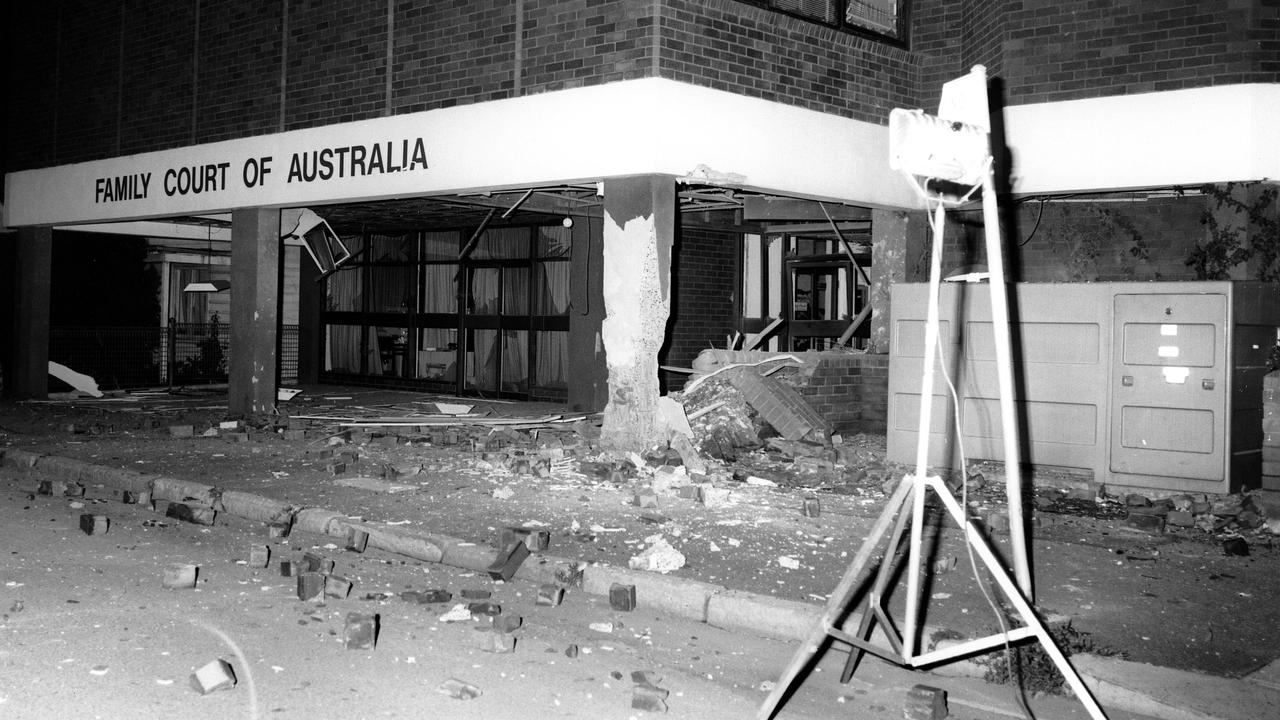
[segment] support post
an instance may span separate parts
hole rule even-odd
[[[666,441],[666,431],[657,408],[660,391],[657,356],[666,336],[671,300],[671,253],[674,240],[676,200],[674,179],[668,176],[650,175],[606,180],[604,184],[603,259],[603,296],[606,315],[600,328],[607,362],[609,395],[603,416],[601,444],[614,449],[641,451]]]
[[[231,284],[231,347],[230,351],[228,411],[232,416],[273,412],[276,403],[277,377],[278,306],[280,251],[280,212],[273,209],[250,208],[234,210],[232,215]]]
[[[52,229],[48,227],[25,227],[18,229],[12,283],[13,332],[11,340],[8,376],[4,378],[5,394],[16,399],[47,399],[48,383],[50,301],[52,265]]]

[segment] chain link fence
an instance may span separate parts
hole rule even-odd
[[[55,327],[50,330],[49,359],[94,378],[102,390],[221,384],[228,382],[228,365],[232,352],[230,326],[222,323],[172,323],[164,327]],[[297,383],[299,349],[297,325],[286,325],[281,328],[278,358],[282,384]]]

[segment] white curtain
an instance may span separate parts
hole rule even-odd
[[[499,296],[499,280],[500,272],[498,268],[475,268],[471,274],[470,293],[471,303],[470,312],[475,314],[490,315],[496,315],[500,313]]]
[[[507,330],[503,332],[502,366],[501,370],[502,388],[508,391],[525,392],[528,388],[528,331]]]
[[[559,261],[538,263],[538,271],[541,277],[540,286],[535,302],[534,313],[538,315],[563,315],[567,313],[570,295],[570,263]]]
[[[327,330],[326,343],[327,347],[326,358],[326,370],[335,372],[358,373],[360,369],[360,345],[361,327],[348,325],[328,325]]]
[[[423,313],[454,313],[457,309],[456,291],[457,285],[455,278],[458,266],[453,264],[443,265],[431,265],[423,266],[423,286],[422,291]]]
[[[568,332],[541,331],[536,334],[536,357],[535,384],[540,387],[555,388],[566,388],[568,336]]]

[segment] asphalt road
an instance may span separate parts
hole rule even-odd
[[[5,555],[0,574],[0,718],[528,718],[751,718],[795,651],[795,646],[638,609],[614,612],[605,599],[570,590],[559,607],[535,605],[538,588],[521,582],[500,583],[478,574],[374,551],[356,553],[331,545],[332,538],[297,534],[272,541],[259,525],[232,518],[213,527],[184,523],[120,501],[37,495],[35,481],[0,471],[0,515]],[[844,654],[830,651],[782,708],[778,718],[901,718],[907,688],[922,681],[949,690],[951,719],[1016,717],[1010,689],[965,678],[942,678],[905,670],[870,657],[847,686],[837,681]],[[487,652],[492,633],[478,621],[443,622],[465,590],[488,590],[505,615],[522,617],[513,653]],[[345,599],[299,601],[294,579],[280,576],[279,560],[298,560],[308,551],[334,561],[334,572],[353,581],[354,589]],[[378,614],[380,631],[374,649],[348,649],[344,641],[349,613]],[[237,678],[234,687],[201,695],[189,680],[200,667],[219,659],[228,663]],[[668,693],[665,714],[631,708],[637,670]],[[1038,718],[1078,718],[1085,714],[1070,698],[1035,699]],[[165,568],[174,562],[199,566],[195,588],[164,589]],[[427,606],[399,599],[401,590],[449,589],[455,601]],[[438,690],[450,678],[478,688],[479,697],[459,700]],[[111,520],[106,534],[87,535],[80,527],[81,514],[102,514]],[[252,546],[269,544],[273,557],[265,569],[248,565]],[[580,649],[575,659],[564,654],[572,644]]]

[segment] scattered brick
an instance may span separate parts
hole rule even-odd
[[[300,564],[304,572],[313,572],[320,573],[324,559],[318,554],[308,552],[304,554]]]
[[[554,584],[542,584],[539,588],[537,598],[535,604],[541,606],[559,606],[563,599],[565,589]]]
[[[523,624],[523,616],[502,614],[500,615],[491,616],[491,627],[494,632],[503,633],[510,633],[520,628]]]
[[[496,580],[510,581],[519,567],[530,554],[528,546],[522,542],[515,542],[505,547],[498,555],[495,560],[487,569],[489,575]]]
[[[227,690],[233,688],[237,681],[232,666],[227,662],[221,659],[215,659],[202,667],[190,676],[190,683],[192,688],[203,695],[222,690]]]
[[[348,528],[346,544],[346,550],[363,553],[367,547],[369,536],[368,532],[355,528]]]
[[[609,594],[610,604],[612,609],[622,611],[631,611],[635,609],[636,605],[636,586],[631,584],[613,583],[610,587]]]
[[[344,646],[350,650],[357,650],[374,649],[379,628],[379,615],[354,612],[347,614],[344,635]]]
[[[1131,527],[1154,533],[1163,533],[1166,522],[1166,516],[1152,512],[1141,512],[1137,509],[1131,509],[1128,515],[1124,520],[1125,524]]]
[[[633,690],[631,701],[631,708],[648,712],[666,713],[668,709],[666,701],[669,695],[669,690],[648,685],[638,685]]]
[[[549,547],[550,534],[547,530],[514,526],[508,526],[503,528],[500,541],[501,546],[505,548],[516,542],[523,542],[531,552],[543,552]]]
[[[643,490],[635,493],[633,499],[633,504],[641,508],[658,508],[658,499],[656,493],[650,490]]]
[[[345,599],[349,596],[354,584],[349,580],[340,576],[332,575],[327,575],[324,579],[324,596],[339,599]]]
[[[176,438],[193,438],[195,434],[194,425],[171,425],[168,429],[170,436]]]
[[[270,558],[270,548],[266,545],[253,545],[250,549],[248,564],[252,567],[259,568],[265,568],[269,564]]]
[[[469,600],[486,600],[492,597],[491,591],[482,589],[465,588],[460,592],[461,598]]]
[[[210,526],[215,524],[217,514],[214,508],[190,504],[172,502],[167,505],[164,516],[195,524]]]
[[[108,533],[109,525],[109,519],[107,516],[92,514],[81,514],[79,521],[80,528],[86,535],[98,535]]]
[[[944,720],[948,714],[946,695],[946,691],[938,688],[921,684],[917,684],[908,690],[904,705],[904,720]]]
[[[408,602],[415,602],[419,604],[433,604],[449,602],[452,600],[452,593],[443,589],[430,589],[422,591],[405,591],[400,593],[399,597]]]
[[[579,646],[576,644],[571,644],[566,647],[564,652],[565,656],[571,659],[576,659],[579,654]]]
[[[467,608],[468,612],[474,617],[493,617],[501,614],[502,610],[501,606],[496,603],[485,601],[468,603]]]
[[[482,632],[476,634],[477,644],[482,651],[494,653],[510,653],[514,652],[516,644],[516,639],[514,635],[496,632]]]
[[[195,587],[198,576],[198,566],[192,564],[176,563],[171,563],[163,570],[162,587],[169,589],[186,589]]]
[[[820,500],[815,497],[808,497],[803,499],[801,512],[804,517],[819,517],[821,513],[821,507]]]
[[[325,585],[324,576],[316,572],[303,572],[297,575],[296,593],[299,600],[306,601],[315,600],[323,597]]]
[[[292,577],[300,572],[296,562],[289,560],[281,560],[279,566],[281,577]]]
[[[269,523],[267,527],[268,537],[272,539],[283,539],[288,537],[291,531],[292,526],[291,522],[280,521]]]

